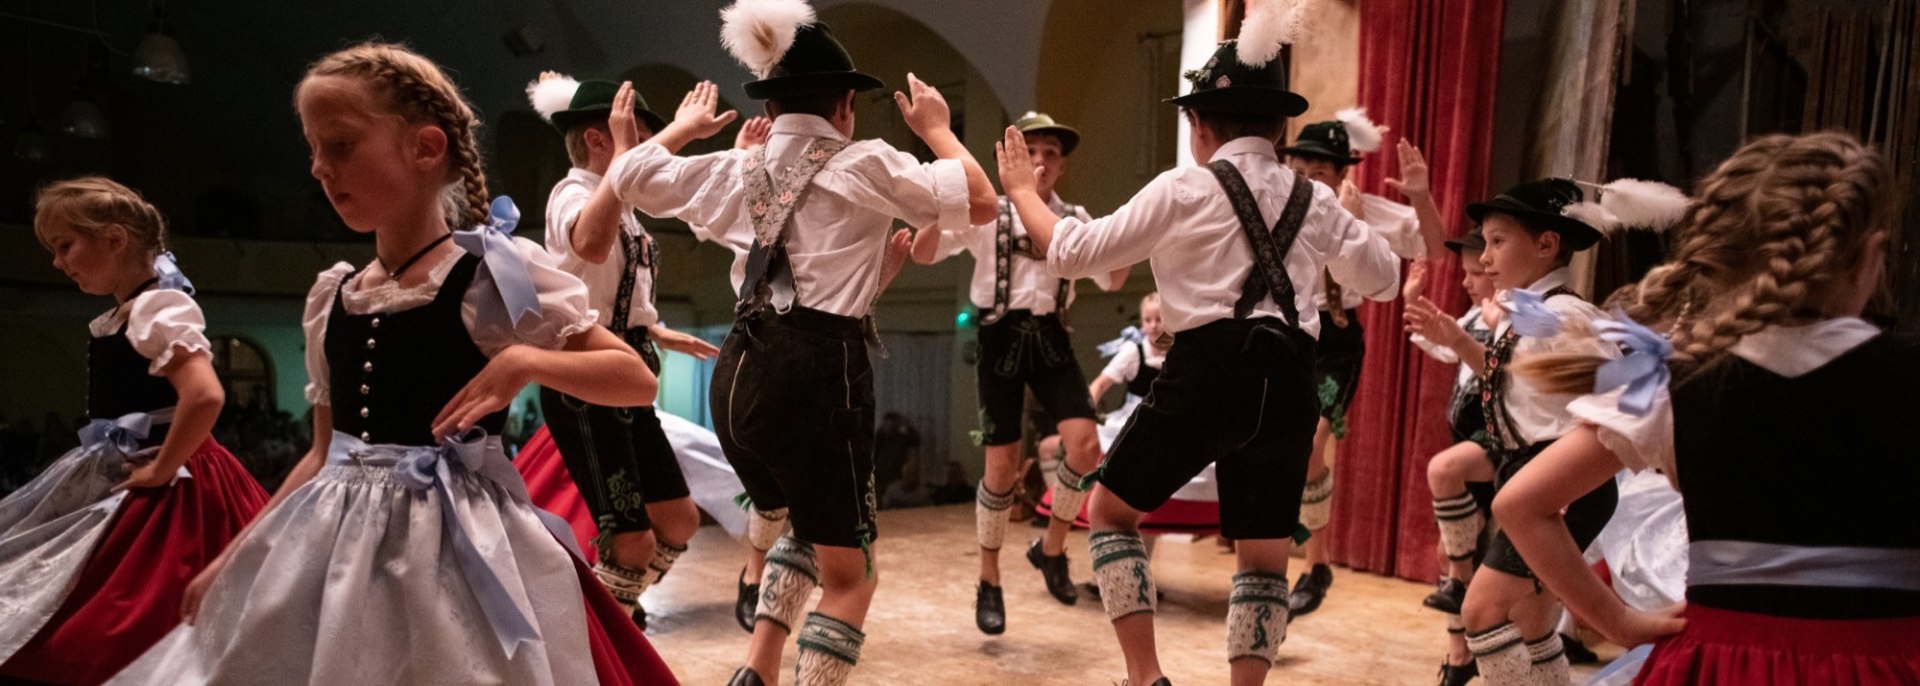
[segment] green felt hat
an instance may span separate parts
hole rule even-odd
[[[1046,133],[1060,138],[1062,156],[1070,156],[1079,142],[1080,134],[1076,129],[1057,123],[1050,115],[1030,111],[1014,122],[1014,127],[1024,134]]]

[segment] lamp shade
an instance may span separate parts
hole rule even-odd
[[[134,54],[133,74],[153,81],[171,84],[188,84],[192,78],[187,59],[178,41],[161,28],[144,35]]]

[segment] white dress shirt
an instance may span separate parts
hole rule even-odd
[[[1451,348],[1435,344],[1422,335],[1412,334],[1408,339],[1432,358],[1444,364],[1456,364],[1460,366],[1456,379],[1455,388],[1466,388],[1475,380],[1476,374],[1472,366],[1463,363],[1457,352]],[[1469,309],[1466,314],[1457,320],[1460,326],[1470,334],[1477,331],[1487,331],[1487,326],[1482,315],[1482,305],[1476,304]]]
[[[545,248],[558,260],[557,267],[578,277],[586,284],[589,305],[598,312],[598,325],[610,325],[627,259],[618,237],[603,262],[595,264],[576,254],[571,243],[574,224],[603,177],[590,171],[575,167],[553,188],[546,206]],[[651,270],[645,266],[637,266],[627,323],[630,328],[639,328],[657,323],[659,319],[653,300],[654,285]],[[637,237],[643,247],[647,235],[630,209],[624,208],[618,213],[620,233]]]
[[[1389,247],[1397,255],[1406,260],[1420,260],[1426,257],[1426,247],[1415,208],[1388,200],[1374,194],[1361,194],[1361,216],[1370,228],[1387,241]],[[1365,299],[1360,293],[1343,288],[1341,309],[1356,309]],[[1316,310],[1329,311],[1325,285],[1314,293],[1314,305]]]
[[[1532,387],[1525,378],[1509,374],[1504,393],[1504,405],[1521,440],[1530,444],[1556,439],[1572,430],[1578,422],[1568,411],[1568,405],[1578,395],[1544,393]],[[1558,295],[1545,300],[1545,306],[1563,321],[1560,335],[1547,338],[1523,337],[1516,344],[1510,362],[1517,362],[1529,355],[1552,352],[1595,354],[1609,358],[1620,357],[1619,347],[1590,335],[1577,335],[1574,331],[1589,329],[1592,320],[1603,315],[1598,307],[1574,295]],[[1524,289],[1540,294],[1568,283],[1570,274],[1568,268],[1560,267]],[[1495,333],[1496,342],[1512,327],[1512,317],[1503,317]]]
[[[878,139],[854,142],[832,158],[813,180],[787,227],[787,244],[799,305],[843,316],[864,317],[878,294],[886,242],[895,217],[915,227],[958,226],[968,223],[969,199],[965,169],[957,159],[924,163]],[[615,159],[607,173],[620,200],[654,217],[679,217],[689,224],[698,238],[723,244],[737,253],[732,275],[737,294],[743,279],[745,256],[754,238],[745,179],[751,151],[735,149],[693,157],[676,157],[658,145],[647,142]],[[791,168],[814,139],[848,140],[826,120],[813,115],[787,114],[775,118],[766,148],[768,170],[783,172]]]
[[[971,302],[983,312],[993,306],[996,279],[995,246],[998,230],[998,218],[992,222],[955,228],[941,227],[941,244],[935,262],[964,251],[971,252],[975,262],[969,293]],[[1008,310],[1026,309],[1037,316],[1055,312],[1058,276],[1045,261],[1015,255],[1011,258]],[[1070,216],[1066,205],[1055,192],[1048,200],[1048,206],[1056,215],[1073,217],[1083,222],[1092,220],[1084,207],[1075,206]],[[1103,290],[1112,291],[1117,287],[1109,272],[1092,275],[1093,282]],[[1011,235],[1016,238],[1028,235],[1016,211],[1010,213],[1012,225]],[[1070,305],[1074,293],[1070,286],[1068,299]]]
[[[1233,316],[1234,305],[1254,264],[1254,255],[1224,189],[1209,169],[1190,165],[1163,172],[1112,215],[1086,222],[1069,216],[1058,223],[1048,257],[1057,274],[1070,278],[1087,277],[1148,260],[1161,296],[1162,317],[1167,330],[1177,333]],[[1397,296],[1400,263],[1383,238],[1339,206],[1335,193],[1323,184],[1312,184],[1314,195],[1298,236],[1283,260],[1292,283],[1301,330],[1317,338],[1320,327],[1312,296],[1322,289],[1323,266],[1346,288],[1370,299],[1387,300]],[[1247,136],[1224,144],[1212,159],[1227,160],[1239,170],[1256,199],[1269,228],[1281,216],[1296,174],[1279,162],[1270,140]],[[1271,296],[1256,303],[1250,317],[1283,317]]]

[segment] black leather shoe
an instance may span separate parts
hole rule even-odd
[[[1439,686],[1464,686],[1479,675],[1476,662],[1470,660],[1464,665],[1455,665],[1444,663],[1439,672]]]
[[[646,631],[648,624],[648,615],[644,608],[637,605],[631,615],[631,619],[642,632]]]
[[[1050,594],[1061,603],[1071,606],[1076,604],[1079,594],[1070,577],[1067,557],[1064,552],[1057,556],[1047,556],[1043,552],[1041,539],[1035,539],[1030,546],[1026,555],[1028,561],[1037,569],[1042,572],[1045,583]]]
[[[989,635],[999,635],[1005,632],[1005,613],[1002,589],[983,580],[979,582],[976,601],[976,624],[980,631]]]
[[[1575,637],[1561,632],[1560,636],[1562,640],[1564,653],[1570,665],[1577,665],[1594,664],[1599,662],[1598,656]]]
[[[1424,598],[1422,603],[1425,607],[1449,614],[1460,614],[1466,591],[1466,585],[1457,579],[1447,578],[1441,581],[1435,590]]]
[[[747,584],[744,580],[745,569],[743,567],[741,577],[737,578],[738,592],[735,609],[736,621],[747,633],[752,633],[754,628],[757,609],[757,602],[760,590],[760,584]]]
[[[727,686],[764,686],[764,682],[756,672],[750,667],[746,666],[742,666],[734,673]]]
[[[1325,597],[1328,588],[1332,584],[1333,576],[1329,566],[1322,564],[1313,566],[1310,572],[1301,574],[1289,597],[1290,616],[1298,616],[1308,614],[1318,609]]]

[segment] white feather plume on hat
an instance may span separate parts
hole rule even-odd
[[[1350,150],[1362,152],[1372,152],[1378,149],[1383,141],[1383,134],[1379,127],[1367,116],[1365,108],[1356,107],[1343,109],[1336,112],[1335,119],[1341,122],[1348,135]]]
[[[543,118],[550,122],[553,114],[569,109],[573,98],[580,86],[579,82],[571,77],[561,76],[560,77],[530,82],[525,90],[533,107]]]
[[[1664,183],[1633,179],[1621,179],[1601,185],[1575,182],[1594,190],[1598,200],[1570,204],[1562,209],[1562,214],[1581,221],[1604,232],[1615,232],[1626,229],[1645,229],[1657,232],[1664,231],[1678,223],[1684,216],[1690,201],[1683,191]]]
[[[1662,231],[1675,225],[1684,217],[1690,201],[1687,195],[1677,188],[1663,183],[1633,179],[1620,179],[1602,186],[1599,203],[1624,226]]]
[[[799,28],[816,23],[816,16],[812,7],[803,0],[737,0],[734,4],[721,11],[722,22],[721,41],[724,48],[759,79],[766,79],[793,45]]]
[[[1315,0],[1249,0],[1247,13],[1241,25],[1236,44],[1236,56],[1241,63],[1250,67],[1259,67],[1267,64],[1278,56],[1283,45],[1293,43],[1305,31],[1306,15]]]

